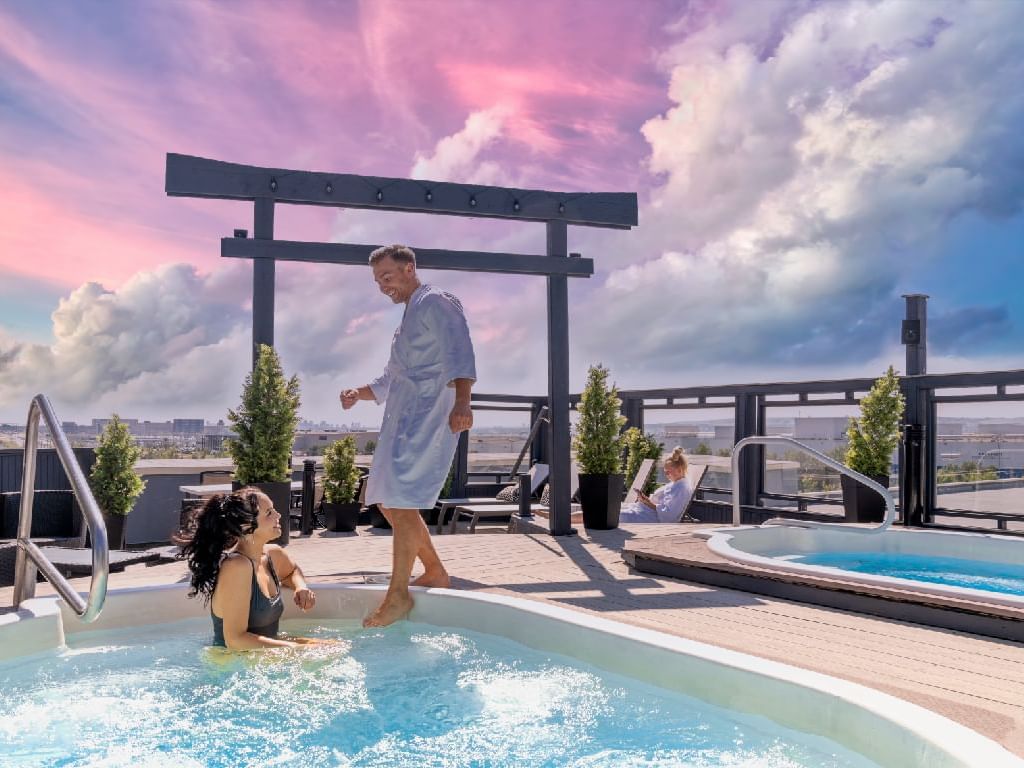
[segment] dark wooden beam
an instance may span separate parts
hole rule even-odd
[[[536,221],[559,221],[575,225],[627,229],[638,225],[638,204],[636,193],[570,193],[429,181],[267,168],[230,163],[169,152],[166,159],[165,192],[170,196],[250,200],[266,198],[282,203],[304,204]]]
[[[512,274],[545,275],[560,275],[570,277],[589,277],[594,273],[593,260],[580,257],[554,259],[541,255],[441,250],[414,247],[418,267],[425,269],[441,269]],[[225,257],[340,264],[367,266],[370,253],[379,246],[366,245],[254,239],[230,237],[221,240],[221,255]]]

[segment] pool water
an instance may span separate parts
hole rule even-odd
[[[794,562],[832,567],[844,570],[918,581],[1024,596],[1024,565],[953,558],[892,553],[850,552],[830,552],[787,558]]]
[[[539,652],[500,637],[404,622],[379,630],[365,630],[350,621],[288,626],[292,631],[339,639],[339,645],[255,654],[236,654],[205,648],[211,633],[208,621],[194,620],[130,630],[90,632],[72,635],[68,649],[0,663],[0,762],[4,767],[87,766],[146,768],[240,767],[424,766],[572,766],[585,767],[685,766],[745,768],[867,768],[876,764],[826,739],[790,730],[759,716],[741,714],[592,667],[570,658]]]

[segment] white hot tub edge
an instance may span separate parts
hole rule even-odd
[[[943,716],[867,687],[773,661],[547,604],[503,595],[436,589],[416,591],[416,607],[409,619],[436,626],[464,629],[502,636],[538,650],[566,655],[609,671],[692,696],[729,709],[762,716],[787,727],[829,738],[885,766],[927,765],[931,768],[962,768],[968,766],[1024,768],[1024,761],[989,739]],[[201,600],[187,600],[185,585],[111,590],[101,617],[92,624],[83,624],[55,597],[27,601],[20,612],[0,616],[0,661],[62,647],[66,635],[183,620],[208,614]],[[304,615],[288,602],[285,619],[359,619],[380,601],[384,587],[356,585],[316,585],[318,607]]]

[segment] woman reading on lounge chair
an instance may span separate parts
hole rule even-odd
[[[195,532],[182,548],[191,574],[190,598],[200,594],[210,603],[214,632],[214,645],[239,650],[297,646],[320,641],[308,638],[283,638],[278,636],[278,624],[284,609],[281,586],[294,590],[294,602],[304,611],[314,607],[316,596],[306,583],[301,570],[284,549],[268,543],[281,534],[281,516],[265,494],[253,488],[244,488],[229,495],[218,494],[211,497],[198,516]]]
[[[659,487],[649,496],[639,492],[637,501],[623,506],[620,515],[620,522],[633,523],[679,523],[682,514],[693,493],[693,488],[686,477],[688,462],[681,448],[676,447],[670,456],[664,460],[664,471],[669,482]]]

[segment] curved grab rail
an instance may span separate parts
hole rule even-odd
[[[870,533],[882,532],[891,526],[896,516],[894,499],[889,490],[870,478],[853,470],[828,456],[792,438],[784,436],[764,436],[756,435],[741,439],[734,447],[731,462],[732,475],[731,480],[733,512],[733,525],[741,525],[741,516],[739,470],[739,457],[743,449],[750,445],[786,444],[814,457],[819,462],[866,485],[881,495],[885,501],[886,509],[882,524],[872,528],[851,528],[843,523],[830,523],[802,520],[776,519],[768,520],[765,524],[783,524],[814,528],[824,528],[841,526],[848,530],[854,530]]]
[[[99,509],[71,446],[46,395],[38,394],[33,399],[29,409],[26,431],[15,572],[14,607],[35,596],[37,567],[83,622],[92,622],[98,617],[105,602],[109,572],[109,551],[106,527]],[[92,555],[92,574],[88,600],[84,600],[30,538],[33,508],[39,421],[41,416],[45,422],[78,501],[90,532]]]

